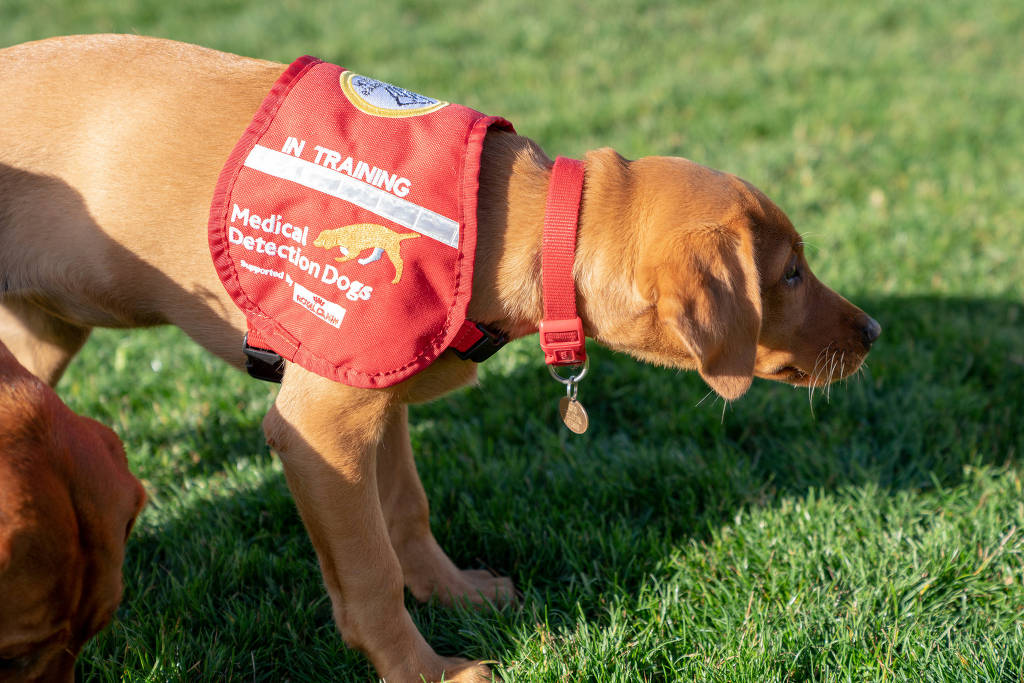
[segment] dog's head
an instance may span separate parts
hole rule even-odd
[[[696,370],[719,395],[731,400],[743,394],[756,376],[802,386],[822,386],[856,371],[882,330],[877,322],[816,279],[807,262],[802,240],[784,213],[756,188],[738,178],[679,158],[650,157],[629,163],[608,149],[588,154],[591,182],[602,185],[586,193],[584,225],[597,227],[591,236],[581,232],[579,249],[585,261],[597,265],[596,287],[584,294],[582,308],[598,341],[654,363]],[[619,253],[606,253],[608,244],[620,245]],[[600,217],[617,216],[611,223],[601,224]]]
[[[0,343],[0,597],[0,681],[72,681],[75,658],[85,642],[108,623],[120,601],[122,592],[121,569],[125,540],[145,499],[144,489],[129,470],[120,440],[109,428],[71,412],[48,386],[30,375]]]

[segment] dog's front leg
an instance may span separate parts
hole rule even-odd
[[[408,408],[404,405],[396,405],[390,408],[377,459],[377,482],[382,506],[392,545],[400,561],[405,583],[417,600],[426,601],[435,595],[444,604],[462,601],[482,605],[489,601],[502,605],[514,597],[513,583],[508,578],[496,576],[485,570],[459,570],[439,546],[430,529],[428,501],[416,469],[408,432]]]
[[[377,453],[393,401],[386,391],[359,390],[323,378],[289,363],[277,400],[263,422],[268,441],[282,460],[288,484],[317,553],[326,586],[330,594],[335,620],[346,643],[366,653],[381,676],[390,682],[437,680],[461,681],[490,680],[487,667],[478,663],[439,657],[423,639],[403,604],[403,574],[389,538],[377,489]]]
[[[366,265],[372,262],[374,262],[380,259],[384,253],[384,249],[380,247],[374,247],[373,251],[370,256],[358,260],[357,262],[362,265]]]

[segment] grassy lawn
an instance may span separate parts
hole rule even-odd
[[[408,601],[414,620],[438,652],[493,660],[506,681],[1024,681],[1024,452],[1024,4],[1012,0],[929,2],[697,2],[359,0],[322,7],[290,0],[264,4],[229,0],[2,0],[0,46],[62,33],[109,31],[149,33],[284,62],[306,52],[419,91],[506,116],[554,156],[610,145],[627,157],[672,153],[736,173],[756,184],[785,209],[813,247],[808,258],[819,276],[881,321],[884,331],[863,376],[815,394],[758,381],[744,398],[725,407],[695,376],[652,368],[598,349],[580,395],[592,416],[590,432],[577,438],[557,424],[557,397],[533,337],[517,343],[483,366],[480,385],[413,411],[412,436],[438,539],[458,564],[509,574],[523,593],[521,604],[498,611],[462,612]],[[314,555],[275,459],[267,452],[258,423],[275,390],[222,366],[173,329],[97,333],[58,387],[71,407],[113,426],[151,499],[128,545],[125,599],[114,623],[86,648],[78,668],[85,681],[372,681],[372,668],[337,637]]]

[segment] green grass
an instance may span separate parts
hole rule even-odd
[[[284,62],[308,52],[423,92],[505,115],[554,155],[610,144],[628,157],[673,153],[740,174],[773,196],[811,243],[810,262],[822,278],[874,315],[885,329],[864,376],[814,395],[761,381],[728,408],[710,398],[698,377],[648,367],[598,349],[580,395],[592,416],[590,433],[576,438],[557,425],[558,388],[548,378],[532,338],[516,344],[483,366],[480,385],[413,411],[412,435],[439,542],[461,566],[492,568],[513,578],[524,596],[519,606],[473,614],[408,601],[414,620],[439,652],[492,659],[507,681],[1024,681],[1024,501],[1021,466],[1024,443],[1024,159],[1024,6],[1017,2],[808,3],[676,2],[349,2],[320,7],[298,2],[5,0],[0,7],[0,45],[70,32],[121,31],[161,35]],[[79,668],[86,681],[348,681],[374,678],[365,658],[344,648],[334,629],[315,559],[276,462],[265,448],[258,424],[274,390],[223,367],[173,329],[127,333],[97,332],[58,388],[71,406],[116,428],[151,499],[128,545],[125,598],[114,623],[85,649]]]

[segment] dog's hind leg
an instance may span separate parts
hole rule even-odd
[[[441,548],[430,530],[428,501],[416,469],[408,432],[408,407],[401,405],[391,408],[378,452],[377,463],[377,482],[379,494],[392,545],[401,565],[405,584],[419,601],[426,601],[435,595],[444,605],[459,602],[482,605],[489,601],[501,605],[514,599],[514,588],[511,579],[495,576],[486,570],[459,570]]]
[[[88,338],[91,328],[79,327],[54,316],[22,297],[15,295],[8,295],[0,298],[0,339],[29,371],[52,386],[56,385],[71,360]]]
[[[395,275],[392,284],[397,284],[401,279],[403,271],[403,261],[400,255],[388,253],[395,269]]]

